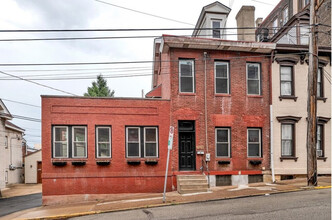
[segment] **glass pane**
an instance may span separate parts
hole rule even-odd
[[[55,142],[55,148],[54,157],[65,157],[69,156],[67,154],[67,144],[65,143],[61,143],[57,142],[56,144]]]
[[[258,65],[256,64],[249,64],[247,65],[248,71],[247,69],[248,73],[248,79],[258,79],[258,73],[259,75],[258,69]]]
[[[220,22],[218,21],[213,21],[213,28],[220,28]]]
[[[292,125],[287,125],[283,124],[282,127],[282,139],[285,140],[292,140],[292,127],[293,129]]]
[[[128,141],[131,142],[138,142],[139,140],[139,130],[136,128],[128,128]]]
[[[321,133],[322,129],[322,127],[323,126],[319,125],[317,127],[317,140],[320,141],[321,139],[322,131]]]
[[[74,143],[74,157],[83,157],[87,156],[85,154],[85,143]]]
[[[110,144],[106,143],[101,143],[103,144],[98,144],[98,157],[109,157],[110,155]]]
[[[317,83],[317,97],[322,97],[321,86],[321,84],[319,83]]]
[[[227,91],[228,89],[228,80],[226,79],[216,78],[216,93],[226,93],[227,95],[228,91]]]
[[[227,78],[227,64],[225,63],[217,63],[216,66],[216,77],[222,77]]]
[[[259,81],[257,80],[248,80],[248,94],[254,94],[259,95]]]
[[[281,95],[292,95],[292,86],[291,82],[281,82]]]
[[[191,77],[181,77],[181,92],[193,92],[193,78]]]
[[[292,67],[288,67],[282,66],[280,72],[281,70],[281,81],[292,81],[291,72],[292,74]]]
[[[108,128],[98,128],[98,142],[108,142],[110,141],[109,132],[110,129]]]
[[[55,141],[67,141],[67,132],[66,130],[68,129],[64,128],[57,128],[56,126],[55,131]]]
[[[252,157],[259,157],[259,144],[249,144],[248,146],[249,148],[248,153],[249,151],[249,156]]]
[[[228,144],[217,144],[217,156],[229,157],[227,156],[229,156],[228,149]]]
[[[309,43],[309,33],[310,31],[308,26],[306,26],[302,27],[304,26],[300,27],[300,38],[301,38],[300,40],[302,45],[308,45]]]
[[[146,143],[145,147],[146,153],[145,151],[146,156],[151,157],[156,157],[157,155],[157,151],[156,144],[154,143]]]
[[[213,38],[220,38],[220,30],[213,30]]]
[[[181,61],[180,66],[181,69],[180,70],[181,76],[192,76],[192,62]]]
[[[282,143],[282,156],[292,156],[292,141],[288,140],[283,140]]]
[[[259,142],[259,130],[249,130],[248,133],[248,142]]]
[[[321,150],[322,149],[321,146],[321,142],[322,141],[318,140],[316,146],[317,150]],[[317,156],[319,156],[318,154]]]
[[[321,74],[322,72],[320,68],[318,69],[317,82],[321,82]]]
[[[145,137],[146,138],[145,141],[152,142],[156,142],[156,129],[154,128],[146,128],[145,131],[146,132]]]
[[[217,142],[228,142],[228,130],[217,130]]]
[[[128,143],[128,156],[131,157],[139,157],[139,144],[137,143]]]
[[[74,141],[85,141],[85,128],[74,128]]]

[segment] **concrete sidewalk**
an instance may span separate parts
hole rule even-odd
[[[105,201],[99,201],[83,203],[49,206],[44,206],[22,211],[6,216],[0,219],[43,219],[47,218],[52,219],[68,218],[78,216],[107,212],[160,206],[207,201],[224,199],[228,199],[272,194],[313,189],[327,188],[331,188],[331,177],[319,177],[319,187],[311,188],[306,187],[306,178],[299,178],[292,180],[281,181],[275,184],[256,183],[237,187],[232,186],[211,188],[209,192],[205,193],[186,194],[182,195],[175,192],[169,192],[166,196],[166,203],[162,203],[162,193],[150,194],[116,194],[112,199]]]
[[[11,185],[10,185],[6,188],[1,190],[1,193],[2,197],[0,197],[1,198],[9,198],[19,196],[29,195],[32,194],[41,193],[42,191],[42,184],[13,184]]]

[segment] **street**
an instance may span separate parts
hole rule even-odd
[[[118,212],[114,212],[95,215],[86,216],[74,218],[80,220],[107,219],[127,219],[125,220],[137,219],[216,219],[239,220],[246,219],[264,220],[269,219],[297,219],[301,220],[310,219],[318,219],[322,220],[327,219],[331,219],[331,189],[321,189],[319,190],[312,190],[271,195],[234,199],[206,202],[201,202],[189,204],[169,206],[154,208],[149,208]]]
[[[16,212],[23,210],[41,206],[42,202],[42,197],[41,193],[38,193],[34,194],[22,196],[18,196],[9,198],[0,199],[0,217],[3,216]]]

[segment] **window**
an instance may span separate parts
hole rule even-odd
[[[53,158],[87,158],[87,126],[53,126]]]
[[[320,98],[324,97],[323,88],[323,81],[322,83],[323,77],[323,70],[322,68],[318,68],[317,79],[317,97]]]
[[[248,157],[261,157],[261,129],[257,128],[248,128],[247,131],[248,140],[247,144],[248,150]]]
[[[293,82],[293,67],[291,66],[280,66],[280,92],[281,96],[292,96],[294,95]]]
[[[247,94],[250,95],[260,95],[261,85],[260,79],[261,75],[260,70],[260,64],[256,63],[247,63]]]
[[[68,127],[64,126],[54,126],[53,129],[53,152],[54,158],[68,158]]]
[[[158,131],[157,127],[126,127],[126,154],[127,158],[140,158],[142,154],[143,155],[145,155],[141,157],[158,157]],[[140,147],[144,145],[143,149]],[[141,132],[142,131],[145,133],[141,134]]]
[[[309,26],[306,25],[308,24],[301,24],[300,29],[300,35],[299,40],[300,38],[300,44],[304,45],[308,45],[309,43],[309,34],[310,30]]]
[[[273,28],[272,32],[273,30],[273,35],[277,33],[278,31],[278,21],[276,18],[273,22]]]
[[[228,128],[216,128],[216,138],[215,136],[216,144],[216,156],[219,157],[230,157],[230,129]]]
[[[144,157],[157,157],[158,153],[158,148],[157,146],[158,142],[157,137],[158,139],[157,128],[153,127],[145,127],[144,130]]]
[[[192,60],[180,60],[179,63],[179,68],[180,92],[194,93],[195,92],[195,88],[194,67],[194,61]]]
[[[295,156],[294,143],[294,124],[288,124],[282,123],[281,126],[281,156],[284,157],[293,157]]]
[[[212,34],[213,38],[220,38],[221,36],[220,32],[221,30],[220,31],[221,26],[221,22],[219,21],[212,21],[212,32],[213,32]]]
[[[5,144],[5,148],[8,148],[8,136],[5,136],[5,143],[4,146]]]
[[[324,157],[324,128],[322,124],[317,124],[317,142],[316,146],[317,152],[317,157]]]
[[[72,148],[73,155],[72,153],[73,158],[85,158],[87,154],[86,150],[87,150],[86,146],[87,146],[86,136],[87,137],[86,131],[86,127],[79,126],[75,126],[73,127],[72,128],[72,138],[73,136],[72,143]]]
[[[96,153],[97,158],[110,158],[111,156],[111,127],[98,126],[97,128],[96,126],[96,145],[97,151],[96,149],[97,155]]]
[[[227,62],[221,62],[217,61],[219,62],[215,62],[215,93],[218,94],[229,94],[229,63]]]
[[[287,22],[289,18],[288,15],[289,17],[288,12],[288,7],[285,7],[283,11],[282,12],[282,25],[285,25]]]

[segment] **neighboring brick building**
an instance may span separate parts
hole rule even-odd
[[[154,47],[153,88],[144,99],[126,98],[98,98],[51,96],[42,96],[42,119],[43,203],[48,204],[76,198],[85,199],[102,198],[114,193],[162,192],[166,166],[168,133],[170,125],[175,127],[173,149],[171,153],[167,191],[178,189],[181,185],[178,176],[206,174],[210,186],[221,185],[234,185],[263,180],[263,174],[267,177],[270,166],[269,151],[270,135],[269,124],[270,86],[271,53],[275,48],[275,44],[240,41],[230,41],[213,38],[181,37],[164,35],[155,40]],[[206,11],[218,8],[229,10],[218,3],[214,3],[203,9],[199,21],[204,19],[204,15],[210,15],[209,19],[214,20],[213,14]]]

